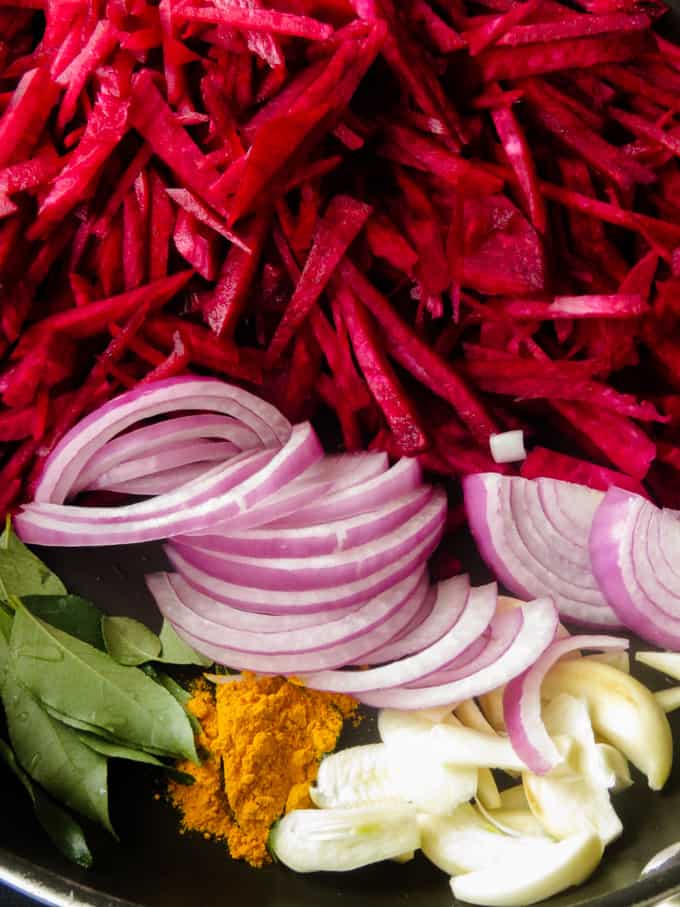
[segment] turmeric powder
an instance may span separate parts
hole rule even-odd
[[[271,860],[266,846],[270,827],[284,812],[312,806],[308,792],[316,776],[320,758],[335,748],[344,720],[354,714],[358,704],[350,697],[311,690],[281,677],[260,677],[245,673],[241,678],[212,688],[204,681],[198,682],[188,707],[200,722],[202,730],[198,742],[207,755],[200,767],[185,761],[177,767],[194,777],[195,783],[188,786],[172,781],[169,786],[170,798],[182,813],[183,830],[199,831],[207,837],[226,840],[232,857],[245,860],[253,866],[261,866]]]

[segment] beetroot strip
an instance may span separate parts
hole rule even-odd
[[[0,168],[27,155],[37,143],[58,96],[58,89],[47,72],[42,69],[32,69],[23,76],[12,96],[10,103],[0,119]]]
[[[627,61],[635,57],[642,47],[642,35],[638,32],[580,38],[519,47],[495,47],[483,52],[478,58],[483,79],[487,82],[502,79],[511,79],[568,69],[589,69],[597,64]]]
[[[264,210],[254,216],[251,222],[242,229],[243,240],[249,252],[234,244],[224,261],[216,286],[203,300],[202,309],[204,319],[217,336],[232,336],[238,322],[246,305],[249,292],[259,263],[271,218],[270,212]]]
[[[343,315],[357,360],[368,385],[376,401],[380,407],[404,456],[411,456],[423,450],[427,445],[427,437],[420,423],[417,413],[405,393],[379,342],[376,327],[369,315],[350,290],[343,288],[338,295]]]
[[[41,205],[36,219],[28,232],[29,238],[39,238],[52,228],[81,200],[89,185],[97,175],[113,150],[117,147],[127,130],[129,104],[107,88],[102,87],[99,93],[82,138],[67,164],[53,181],[49,194]]]
[[[144,137],[155,154],[175,172],[183,184],[222,214],[225,213],[219,201],[213,197],[211,187],[220,177],[219,172],[207,164],[201,151],[183,127],[177,124],[172,112],[155,85],[150,70],[143,70],[133,81],[129,123]]]
[[[438,396],[448,400],[468,427],[472,435],[479,443],[486,444],[490,435],[498,429],[482,404],[451,365],[446,362],[412,331],[394,310],[389,303],[346,257],[339,267],[339,273],[377,320],[385,334],[389,352],[406,369]]]
[[[484,50],[496,43],[509,31],[529,17],[540,7],[542,0],[523,0],[523,2],[515,4],[507,12],[485,24],[464,33],[463,36],[467,43],[471,55],[476,56]]]
[[[493,110],[491,114],[496,130],[502,143],[509,161],[517,176],[532,223],[540,233],[545,233],[547,226],[547,217],[545,208],[538,184],[537,175],[532,156],[523,130],[517,118],[509,107],[503,107]]]
[[[91,303],[87,306],[73,309],[50,316],[39,323],[38,328],[41,334],[50,333],[67,333],[70,337],[81,338],[92,336],[105,330],[110,322],[125,317],[146,303],[152,309],[161,307],[181,291],[192,275],[193,271],[183,271],[168,277],[163,278],[123,294]]]
[[[272,10],[241,8],[232,6],[208,7],[179,6],[173,13],[178,17],[199,22],[212,22],[242,29],[270,34],[274,33],[313,40],[327,40],[333,33],[332,27],[318,20],[308,17],[279,12]]]
[[[604,34],[611,32],[641,31],[650,28],[650,18],[643,14],[613,13],[600,15],[581,15],[559,21],[521,25],[515,26],[497,42],[499,46],[517,46]]]
[[[340,261],[365,224],[371,212],[371,207],[346,196],[336,196],[330,202],[324,215],[319,221],[315,238],[299,282],[282,319],[270,344],[267,357],[270,364],[275,363],[290,341],[297,327],[302,323],[316,303],[327,285]]]

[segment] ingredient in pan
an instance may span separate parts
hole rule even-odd
[[[0,740],[0,758],[18,777],[32,801],[36,817],[51,840],[67,859],[87,868],[94,861],[81,826],[61,804],[114,832],[109,816],[107,777],[109,757],[150,764],[158,770],[174,772],[173,761],[179,758],[197,760],[191,721],[181,702],[184,691],[165,674],[145,662],[202,661],[165,626],[160,638],[134,619],[105,617],[92,603],[68,593],[59,579],[13,535],[9,523],[0,538],[0,693],[10,742]]]
[[[679,511],[657,507],[646,497],[615,485],[604,491],[553,478],[528,478],[490,473],[482,473],[463,479],[467,518],[481,554],[500,582],[521,597],[548,596],[554,600],[562,618],[598,628],[626,629],[662,648],[680,650],[680,574],[677,563],[680,540]]]
[[[677,427],[680,378],[676,308],[680,247],[677,113],[680,67],[678,47],[661,37],[666,6],[659,0],[429,2],[425,0],[260,0],[224,2],[6,0],[0,13],[0,282],[4,293],[0,325],[0,439],[13,445],[0,468],[0,510],[29,497],[45,456],[80,416],[125,389],[190,369],[208,369],[258,389],[295,420],[333,414],[331,436],[351,451],[371,446],[396,456],[417,455],[437,473],[454,476],[493,468],[488,437],[510,430],[569,433],[578,452],[619,469],[633,482],[645,480],[665,504],[677,497],[679,485]]]
[[[266,842],[271,826],[283,813],[312,804],[308,794],[322,756],[334,750],[345,720],[355,714],[356,702],[348,696],[328,694],[310,690],[282,677],[261,677],[245,674],[215,687],[202,680],[196,686],[187,708],[201,722],[202,731],[197,742],[207,755],[199,766],[188,760],[178,764],[178,768],[194,778],[195,784],[185,785],[170,781],[169,790],[171,799],[181,812],[184,829],[226,840],[232,857],[245,860],[255,867],[271,861]]]
[[[651,693],[627,672],[628,662],[618,658],[619,668],[606,663],[610,655],[581,656],[575,652],[547,671],[540,688],[543,703],[538,720],[559,753],[559,762],[549,771],[535,772],[521,757],[513,735],[505,736],[505,724],[514,721],[503,702],[494,715],[498,731],[487,720],[490,699],[468,700],[451,709],[410,712],[385,709],[378,714],[381,743],[354,747],[329,756],[322,763],[311,797],[319,809],[297,809],[274,826],[269,842],[277,858],[298,872],[350,870],[385,859],[406,857],[419,848],[429,860],[449,875],[455,899],[488,907],[525,907],[585,881],[597,866],[607,845],[619,837],[624,829],[612,803],[614,795],[632,785],[628,760],[647,773],[650,787],[659,788],[670,773],[670,734],[650,732],[649,715],[657,724],[669,727]],[[501,792],[496,784],[507,784],[508,774],[518,780]]]

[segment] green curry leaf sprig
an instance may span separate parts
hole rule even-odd
[[[115,758],[144,763],[173,772],[172,762],[178,758],[198,761],[194,740],[195,720],[186,710],[187,693],[170,677],[156,670],[150,662],[205,666],[206,661],[181,641],[167,624],[159,636],[133,618],[107,617],[89,601],[69,593],[60,579],[15,536],[8,523],[0,538],[0,697],[5,713],[9,742],[0,739],[0,759],[17,777],[29,796],[38,822],[64,856],[85,868],[93,863],[84,832],[74,817],[59,804],[115,833],[108,812],[108,759]]]

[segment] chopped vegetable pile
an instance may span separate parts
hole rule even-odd
[[[371,446],[396,455],[418,455],[424,466],[444,476],[493,470],[489,436],[521,428],[534,447],[522,472],[639,490],[642,481],[660,504],[680,503],[680,364],[676,314],[680,272],[680,49],[665,38],[662,0],[579,0],[571,6],[554,0],[273,0],[160,0],[14,0],[0,10],[0,369],[1,511],[30,495],[48,452],[81,416],[125,388],[190,370],[209,370],[246,385],[274,403],[293,421],[312,418],[349,451]],[[568,438],[583,461],[552,453],[546,428]]]

